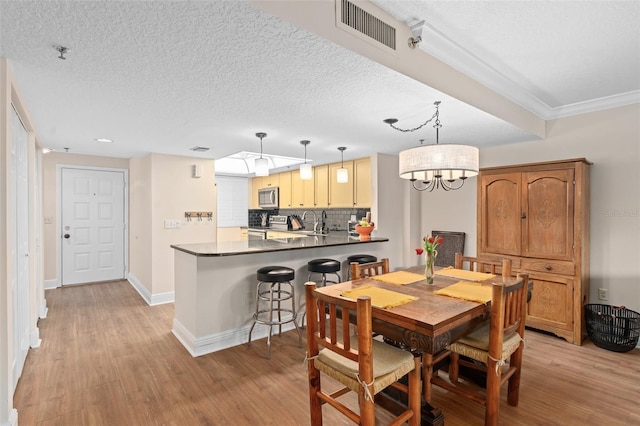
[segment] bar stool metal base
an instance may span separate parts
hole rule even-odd
[[[297,314],[295,306],[295,292],[294,287],[290,280],[294,277],[293,269],[281,267],[265,267],[258,270],[258,282],[256,292],[256,310],[252,317],[254,321],[250,329],[247,346],[251,346],[251,339],[253,330],[256,324],[260,324],[269,326],[269,331],[267,339],[267,359],[271,359],[271,342],[274,326],[278,326],[278,335],[281,335],[282,329],[282,325],[292,322],[298,334],[299,342],[299,347],[302,347],[302,336],[297,323]],[[283,307],[282,303],[289,301],[291,304],[291,308]],[[282,313],[292,314],[289,318],[283,319]],[[266,303],[266,307],[260,309],[261,301]],[[272,279],[275,281],[262,281],[261,279]],[[278,270],[273,268],[281,268]]]

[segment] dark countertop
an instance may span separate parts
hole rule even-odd
[[[325,247],[347,245],[352,245],[390,241],[386,238],[380,237],[373,237],[367,240],[362,240],[357,236],[353,237],[346,234],[340,235],[336,234],[319,236],[310,236],[298,238],[261,239],[236,241],[187,244],[183,244],[171,245],[172,248],[197,256],[229,256],[291,250],[295,250]]]

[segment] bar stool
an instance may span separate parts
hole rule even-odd
[[[327,282],[333,283],[337,283],[341,281],[341,278],[338,272],[341,268],[340,262],[336,260],[332,259],[324,258],[319,259],[315,259],[308,262],[307,268],[309,273],[308,277],[308,281],[314,281],[311,278],[312,274],[317,273],[321,274],[321,280],[319,284],[318,282],[318,287],[325,286]],[[327,274],[331,274],[337,276],[337,281],[327,281]]]
[[[361,264],[375,262],[378,260],[376,256],[364,254],[355,254],[357,255],[352,255],[347,258],[347,265],[349,266],[347,270],[347,276],[348,280],[351,280],[351,273],[350,264],[355,262]]]
[[[254,320],[249,333],[248,346],[251,346],[251,336],[256,323],[267,325],[269,326],[269,332],[267,340],[267,359],[271,359],[271,344],[272,330],[274,325],[278,325],[280,336],[282,329],[282,324],[293,322],[299,338],[299,347],[302,347],[302,336],[296,320],[297,316],[295,305],[295,300],[294,287],[291,281],[294,279],[295,273],[293,269],[282,266],[266,266],[257,271],[256,309],[253,315]],[[282,307],[282,303],[290,300],[291,308]],[[259,309],[261,300],[267,302],[267,306],[263,309]],[[283,320],[282,316],[282,312],[291,314],[291,317]],[[277,319],[273,317],[277,313]]]
[[[333,259],[321,258],[309,261],[307,267],[309,273],[308,276],[308,281],[311,281],[312,274],[316,273],[321,274],[321,281],[316,285],[319,287],[324,287],[328,283],[337,283],[341,281],[341,278],[338,272],[341,268],[340,262]],[[337,281],[333,281],[327,280],[327,274],[331,274],[337,276]],[[301,325],[304,328],[306,312],[302,314]]]

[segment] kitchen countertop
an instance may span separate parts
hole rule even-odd
[[[388,238],[378,237],[372,237],[367,240],[362,240],[357,236],[349,236],[346,232],[343,234],[330,234],[326,235],[310,236],[299,238],[291,238],[263,239],[220,242],[170,245],[174,249],[197,256],[230,256],[259,253],[324,247],[363,244],[389,241]]]

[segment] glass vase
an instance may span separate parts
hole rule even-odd
[[[434,269],[436,257],[435,253],[426,252],[426,256],[425,277],[428,285],[433,285],[434,283]]]

